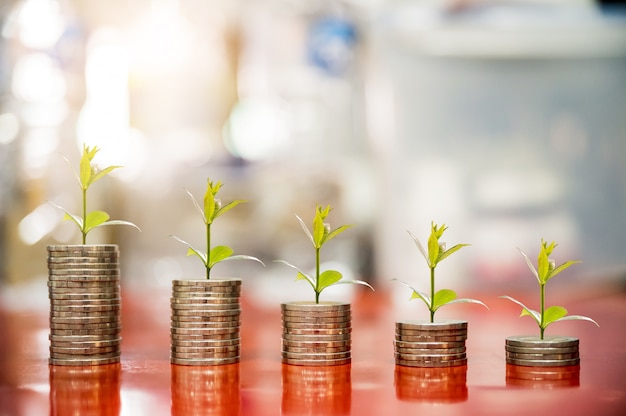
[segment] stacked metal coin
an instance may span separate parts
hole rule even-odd
[[[534,336],[513,336],[506,339],[505,347],[506,355],[506,363],[518,366],[534,366],[549,367],[572,366],[580,364],[579,351],[579,341],[577,338],[560,336],[544,337],[544,339]]]
[[[237,363],[240,359],[240,341],[241,311],[240,304],[241,280],[173,280],[173,295],[171,299],[171,363],[182,365],[217,365]]]
[[[121,324],[120,313],[121,307],[119,253],[117,245],[48,245],[48,281],[50,305],[50,356],[49,363],[53,365],[97,365],[119,363],[121,350]]]
[[[281,304],[281,311],[283,327],[282,340],[282,362],[286,364],[309,366],[321,366],[349,364],[351,360],[351,312],[349,303],[329,302],[290,302]]]
[[[467,364],[466,348],[465,344],[467,337],[467,321],[448,321],[440,322],[410,321],[408,322],[396,322],[396,328],[394,346],[394,357],[397,365],[416,367],[447,367],[458,366]]]

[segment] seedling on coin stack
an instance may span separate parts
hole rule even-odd
[[[296,280],[304,280],[312,287],[315,295],[314,302],[287,302],[281,304],[283,326],[282,347],[283,363],[298,365],[322,366],[347,364],[351,362],[351,319],[350,304],[345,302],[320,302],[320,295],[323,290],[338,284],[360,284],[373,289],[368,283],[360,280],[345,279],[339,271],[333,270],[321,271],[320,253],[322,246],[351,226],[343,225],[333,230],[326,221],[331,209],[330,205],[323,207],[317,204],[311,232],[302,219],[296,215],[297,219],[313,246],[315,254],[315,275],[311,276],[295,266],[283,260],[276,260],[298,271]]]
[[[47,247],[48,257],[50,312],[50,364],[75,366],[119,363],[121,350],[120,285],[119,250],[116,244],[86,245],[87,234],[95,228],[108,225],[127,225],[138,228],[134,223],[118,220],[111,220],[105,211],[87,211],[87,192],[91,185],[119,166],[110,166],[101,170],[91,163],[99,150],[96,146],[92,148],[84,145],[78,174],[74,171],[82,193],[82,216],[72,214],[58,205],[50,203],[66,212],[64,219],[73,221],[78,227],[82,235],[82,245],[51,245]]]
[[[214,266],[222,261],[243,259],[256,261],[263,264],[260,260],[255,257],[244,255],[233,255],[233,249],[227,246],[212,246],[211,233],[213,225],[216,219],[236,206],[247,201],[235,200],[223,206],[217,195],[222,186],[221,182],[214,183],[208,179],[202,207],[191,193],[187,191],[205,226],[206,240],[207,247],[205,251],[196,248],[178,237],[172,236],[176,240],[188,246],[187,255],[196,255],[205,266],[206,278],[195,280],[173,280],[173,295],[171,299],[171,363],[182,365],[219,365],[240,362],[240,303],[241,279],[211,279],[211,272]]]
[[[525,253],[520,251],[532,273],[538,281],[540,289],[540,310],[538,311],[529,308],[519,301],[509,296],[500,296],[513,302],[522,307],[521,316],[530,316],[535,320],[539,328],[539,336],[522,336],[510,337],[506,339],[506,357],[507,364],[522,366],[565,366],[578,365],[580,361],[578,350],[579,339],[571,337],[546,337],[544,333],[547,327],[553,323],[568,320],[584,320],[599,325],[594,320],[588,317],[579,315],[567,315],[568,311],[563,306],[555,306],[545,307],[545,289],[547,282],[560,273],[579,262],[574,260],[567,261],[559,266],[550,257],[554,249],[557,245],[554,241],[549,244],[542,239],[537,261],[537,269]]]
[[[435,292],[435,272],[438,265],[445,259],[468,244],[458,244],[448,249],[440,239],[447,228],[445,225],[439,226],[433,222],[431,226],[431,231],[428,241],[428,251],[426,251],[420,242],[413,234],[409,234],[425,259],[430,271],[430,294],[419,291],[407,283],[398,281],[413,291],[411,299],[421,299],[429,309],[430,315],[430,321],[414,321],[396,322],[395,349],[396,364],[400,365],[418,367],[447,367],[465,365],[467,361],[465,343],[467,336],[467,321],[448,321],[434,322],[435,313],[441,306],[457,303],[475,303],[487,307],[483,302],[467,298],[457,298],[457,293],[447,288]]]

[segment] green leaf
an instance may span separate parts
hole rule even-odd
[[[83,221],[81,217],[77,216],[74,215],[68,212],[65,212],[63,219],[66,220],[72,220],[78,227],[82,232],[83,226]]]
[[[206,253],[202,251],[198,250],[191,246],[189,246],[187,252],[187,256],[194,255],[195,255],[202,261],[205,266],[205,267],[209,267],[208,264],[208,259]]]
[[[84,144],[83,147],[83,153],[81,159],[79,163],[79,170],[81,189],[86,190],[89,186],[91,182],[92,171],[91,162],[95,155],[99,150],[96,146],[92,149]]]
[[[172,235],[170,235],[170,237],[183,244],[187,246],[188,247],[187,256],[191,255],[195,255],[199,257],[202,261],[206,268],[207,266],[208,268],[208,257],[206,253],[200,250],[195,249],[192,245],[176,236]]]
[[[215,201],[215,197],[213,193],[212,185],[211,181],[207,181],[207,189],[204,196],[204,213],[205,223],[208,224],[212,223],[216,207]]]
[[[533,274],[536,278],[539,283],[541,283],[538,272],[537,271],[532,263],[530,259],[523,251],[518,248],[518,249],[523,256],[529,268]]]
[[[286,265],[297,271],[298,273],[296,280],[306,280],[310,283],[314,290],[315,290],[315,279],[305,273],[298,268],[298,267],[291,264],[286,261],[282,260],[275,260],[275,262],[281,263]]]
[[[550,268],[550,260],[543,246],[538,256],[538,265],[537,270],[539,278],[539,283],[545,284],[549,278]]]
[[[580,261],[574,260],[570,261],[568,261],[554,269],[548,278],[548,280],[555,276],[564,270],[575,264],[580,263]]]
[[[220,208],[215,214],[214,219],[218,218],[220,216],[238,205],[242,203],[246,203],[248,201],[242,200],[235,200]]]
[[[435,311],[442,306],[450,302],[455,299],[456,299],[457,295],[453,290],[447,289],[441,289],[434,294],[433,302],[432,311]]]
[[[549,324],[558,320],[566,316],[568,311],[563,307],[559,306],[552,306],[545,309],[543,319],[543,328],[546,328]]]
[[[357,284],[362,285],[368,287],[373,291],[375,290],[370,284],[366,282],[361,280],[351,279],[343,279],[335,283],[335,285],[346,284]]]
[[[438,240],[435,232],[436,228],[434,225],[428,240],[428,256],[429,254],[428,261],[429,267],[435,267],[437,264],[437,260],[439,256],[439,251],[440,249]]]
[[[517,300],[509,296],[500,296],[500,298],[508,299],[509,300],[517,304],[522,307],[522,312],[519,317],[525,316],[527,315],[532,317],[537,323],[541,328],[541,317],[540,313],[531,309],[526,307],[524,304]]]
[[[554,321],[553,323],[555,322],[569,320],[583,320],[591,322],[595,324],[595,325],[599,327],[599,324],[591,318],[585,316],[577,315],[568,315],[570,316],[565,316]]]
[[[141,230],[138,226],[131,222],[122,220],[110,220],[98,225],[100,226],[119,225],[125,225],[130,226],[137,229],[137,230],[141,231]]]
[[[310,240],[313,245],[315,246],[315,242],[313,236],[304,222],[298,215],[295,215],[305,233]]]
[[[93,211],[88,213],[85,221],[84,232],[86,233],[104,223],[109,219],[109,215],[105,212],[101,211]]]
[[[325,231],[325,227],[322,216],[319,210],[317,210],[314,218],[313,225],[313,240],[315,248],[320,248],[324,241]]]
[[[349,225],[344,225],[342,226],[341,226],[329,233],[324,241],[324,243],[328,241],[347,229],[353,226]]]
[[[428,255],[426,251],[417,237],[416,237],[409,231],[407,231],[410,236],[413,240],[415,244],[423,256],[427,263],[429,263],[429,259]]]
[[[95,173],[96,174],[91,177],[89,184],[90,185],[103,177],[115,169],[121,168],[123,166],[110,166],[108,167],[103,169],[97,172],[94,170],[91,174]]]
[[[422,300],[426,305],[429,310],[431,309],[431,303],[430,296],[423,292],[415,290],[413,290],[412,294],[409,300],[418,299],[418,298]]]
[[[462,248],[463,247],[471,245],[469,244],[458,244],[447,250],[441,254],[438,260],[439,263],[450,255]]]
[[[308,282],[315,291],[315,284],[312,277],[301,272],[298,272],[296,277],[296,281],[300,280],[304,280]]]
[[[340,281],[343,277],[341,273],[335,270],[326,270],[320,274],[319,279],[318,286],[320,293],[324,289]]]
[[[233,249],[227,246],[217,246],[210,250],[208,267],[211,268],[216,264],[225,259],[229,257],[234,253]]]
[[[192,201],[196,209],[200,215],[204,223],[207,224],[207,220],[205,217],[204,211],[194,196],[189,190],[185,189],[185,192],[188,194]]]
[[[266,265],[259,259],[255,257],[247,255],[232,255],[227,258],[223,259],[223,261],[238,260],[250,260],[255,261],[259,263],[264,266]]]
[[[488,309],[489,309],[487,305],[484,303],[478,300],[467,298],[457,298],[459,299],[455,299],[447,303],[447,305],[459,303],[472,303],[481,305]]]

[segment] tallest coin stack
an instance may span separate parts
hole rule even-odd
[[[49,277],[48,282],[50,305],[50,364],[72,366],[110,364],[120,362],[121,332],[120,307],[121,309],[119,254],[118,245],[48,245],[48,265]]]

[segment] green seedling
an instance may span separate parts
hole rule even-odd
[[[358,284],[366,286],[373,290],[373,287],[363,280],[344,279],[342,274],[338,271],[334,270],[326,270],[321,273],[320,266],[320,253],[323,245],[350,227],[350,225],[343,225],[331,231],[330,224],[324,222],[331,210],[330,204],[325,208],[317,204],[313,222],[312,233],[298,214],[296,217],[305,233],[313,245],[315,252],[315,276],[311,276],[301,270],[297,267],[283,260],[275,260],[297,270],[297,275],[296,280],[304,280],[310,284],[314,291],[315,295],[315,304],[319,303],[319,298],[322,291],[331,286],[339,284]]]
[[[184,244],[188,247],[187,255],[195,255],[202,261],[206,269],[206,279],[210,279],[210,274],[213,267],[220,262],[228,260],[252,260],[264,265],[262,261],[255,257],[246,255],[234,255],[234,249],[223,245],[211,247],[211,229],[212,225],[217,218],[238,205],[247,202],[243,200],[235,200],[223,206],[220,199],[216,198],[219,191],[222,185],[219,181],[215,184],[208,178],[207,185],[202,207],[190,191],[186,191],[200,215],[205,225],[207,250],[203,251],[194,247],[185,241],[173,235],[171,237]]]
[[[82,244],[86,244],[87,234],[92,230],[98,227],[112,225],[126,225],[131,226],[139,230],[137,226],[131,222],[119,220],[110,220],[110,215],[103,211],[95,211],[87,212],[87,192],[90,186],[95,182],[121,166],[111,166],[101,169],[91,163],[99,149],[95,146],[92,148],[84,145],[78,173],[71,167],[79,183],[82,194],[82,216],[72,214],[67,210],[60,206],[50,202],[50,204],[64,211],[64,220],[71,220],[77,225],[82,235]]]
[[[584,320],[589,321],[599,326],[594,320],[588,317],[577,315],[567,315],[568,311],[563,306],[555,306],[545,307],[545,287],[548,281],[571,266],[581,261],[569,260],[557,267],[555,261],[549,257],[554,249],[557,245],[554,241],[549,244],[542,239],[541,242],[541,249],[538,255],[537,268],[535,268],[527,255],[520,250],[529,268],[538,281],[540,288],[540,311],[536,311],[527,307],[521,302],[509,296],[500,296],[517,304],[523,308],[520,316],[531,316],[538,324],[540,331],[540,339],[544,339],[544,331],[551,323],[568,320]]]
[[[455,291],[448,289],[442,289],[435,292],[435,271],[438,264],[446,258],[463,247],[470,244],[458,244],[446,250],[446,244],[439,240],[447,228],[444,224],[440,227],[432,222],[431,225],[431,232],[428,241],[428,253],[417,238],[409,232],[410,236],[424,257],[430,270],[430,294],[425,293],[418,290],[408,284],[393,278],[411,289],[413,292],[410,300],[418,298],[424,302],[430,311],[430,323],[434,322],[435,312],[441,307],[445,305],[457,303],[474,303],[482,305],[488,308],[485,304],[477,300],[466,298],[458,298]]]

